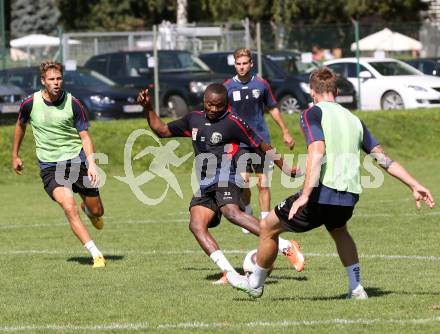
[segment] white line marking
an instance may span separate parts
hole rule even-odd
[[[149,251],[135,250],[111,250],[104,250],[104,254],[113,255],[128,255],[151,256],[158,255],[156,256],[183,255],[203,255],[204,253],[200,250],[183,250],[167,251],[153,250]],[[47,250],[43,249],[41,250],[0,250],[0,255],[47,255],[45,254],[54,255],[84,255],[85,253],[81,251],[61,250]],[[405,255],[368,254],[360,254],[359,258],[373,259],[396,260],[413,260],[436,261],[440,261],[440,256]],[[303,253],[307,257],[338,257],[338,253]],[[222,249],[223,253],[230,254],[247,254],[249,250],[229,249]]]
[[[8,333],[13,332],[46,331],[106,331],[110,330],[115,331],[138,330],[172,329],[200,329],[229,328],[283,328],[290,327],[313,326],[344,325],[348,326],[353,325],[367,325],[369,326],[389,324],[402,326],[409,325],[420,325],[440,322],[440,317],[432,318],[410,319],[340,319],[318,320],[288,320],[273,322],[260,321],[243,323],[231,323],[225,322],[217,323],[195,322],[168,324],[150,325],[147,323],[121,323],[99,324],[85,325],[63,324],[33,325],[0,326],[0,332],[4,332]]]

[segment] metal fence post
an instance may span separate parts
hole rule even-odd
[[[261,41],[261,26],[259,21],[256,25],[256,30],[257,48],[257,62],[258,74],[261,78],[263,76],[262,69],[262,60]]]
[[[0,23],[1,35],[2,42],[1,47],[2,69],[4,70],[6,67],[6,31],[5,33],[6,28],[5,15],[4,11],[5,7],[4,4],[4,0],[0,0],[0,17],[1,25]]]
[[[361,98],[361,84],[359,75],[360,71],[360,65],[359,60],[360,56],[359,47],[359,22],[356,20],[352,19],[352,21],[354,25],[355,34],[356,50],[356,58],[357,62],[356,63],[357,83],[358,90],[357,91],[358,108],[361,112],[362,109]]]
[[[64,60],[64,52],[63,41],[64,43],[63,36],[63,28],[59,26],[57,27],[59,42],[59,49],[58,51],[59,55],[58,55],[60,63],[63,64]]]
[[[159,111],[160,106],[159,99],[159,88],[160,90],[159,83],[159,63],[157,45],[157,27],[155,24],[153,27],[153,47],[154,67],[154,89],[155,111],[158,116],[160,115],[160,109]]]

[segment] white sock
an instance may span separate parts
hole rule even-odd
[[[210,257],[213,262],[220,268],[222,272],[236,272],[235,270],[229,262],[224,255],[221,250],[218,250],[210,254]]]
[[[360,268],[359,263],[357,263],[350,266],[344,268],[346,269],[349,280],[349,289],[351,290],[355,290],[357,287],[361,285]]]
[[[284,249],[287,249],[291,247],[291,244],[289,240],[284,239],[280,237],[278,239],[278,249],[281,253]]]
[[[261,267],[257,264],[256,264],[253,272],[249,277],[249,284],[251,288],[258,288],[264,285],[264,283],[268,275],[270,269],[266,269]]]
[[[245,206],[245,213],[250,214],[248,215],[253,215],[253,211],[252,206],[253,205],[249,204]]]
[[[268,216],[269,212],[265,211],[263,211],[259,214],[261,215],[261,219],[264,219]]]
[[[89,252],[93,258],[100,257],[104,256],[102,254],[96,246],[92,239],[90,241],[85,244],[84,246]]]

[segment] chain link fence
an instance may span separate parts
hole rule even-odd
[[[141,31],[139,32],[104,32],[64,33],[58,46],[48,46],[13,48],[6,48],[1,66],[10,67],[30,66],[38,64],[44,59],[75,60],[79,66],[84,64],[87,59],[94,55],[125,50],[153,50],[153,31]],[[158,26],[158,34],[157,45],[158,49],[177,49],[190,51],[196,55],[203,52],[218,51],[229,51],[241,47],[256,48],[256,25],[247,20],[240,22],[198,26],[194,24],[181,27],[166,22]],[[341,48],[342,56],[353,56],[354,52],[350,50],[350,45],[355,41],[353,24],[349,22],[330,25],[281,25],[277,26],[267,23],[261,24],[261,40],[262,50],[295,50],[299,52],[311,52],[314,45],[325,49]],[[386,27],[418,40],[423,44],[423,49],[418,55],[424,57],[440,57],[440,26],[427,22],[423,23],[379,24],[360,24],[360,39]],[[409,52],[391,53],[386,55],[397,58],[410,58],[415,55]]]

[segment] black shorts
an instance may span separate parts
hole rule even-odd
[[[92,187],[87,175],[87,168],[85,163],[75,164],[68,163],[63,165],[62,168],[58,167],[49,167],[41,170],[40,174],[45,190],[49,196],[53,199],[53,192],[56,187],[68,187],[74,192],[90,197],[95,197],[99,196],[99,189]],[[59,180],[62,183],[58,183]]]
[[[190,202],[189,211],[193,207],[199,205],[207,208],[212,210],[215,214],[214,218],[209,222],[208,226],[209,228],[218,226],[220,222],[222,215],[220,209],[223,206],[227,204],[235,204],[239,206],[242,211],[244,211],[244,206],[242,200],[242,189],[236,185],[229,182],[227,187],[218,187],[218,185],[211,186],[206,189],[201,191],[201,196],[194,196]]]
[[[257,153],[250,148],[240,148],[238,152],[235,157],[237,165],[237,171],[240,173],[247,172],[245,173],[266,174],[273,170],[273,161],[269,161],[267,166],[265,170],[265,157]],[[260,163],[254,163],[250,157],[250,154],[257,154],[260,158]],[[239,159],[241,160],[240,165],[245,158],[239,158],[247,154],[249,157],[246,161],[245,167],[239,166]]]
[[[299,214],[295,215],[290,221],[288,218],[289,212],[293,203],[301,194],[297,193],[296,194],[286,199],[275,207],[275,213],[280,220],[283,230],[293,232],[299,232],[297,233],[305,232],[324,225],[328,231],[344,226],[352,216],[354,207],[347,206],[331,205],[315,203],[308,203]]]

